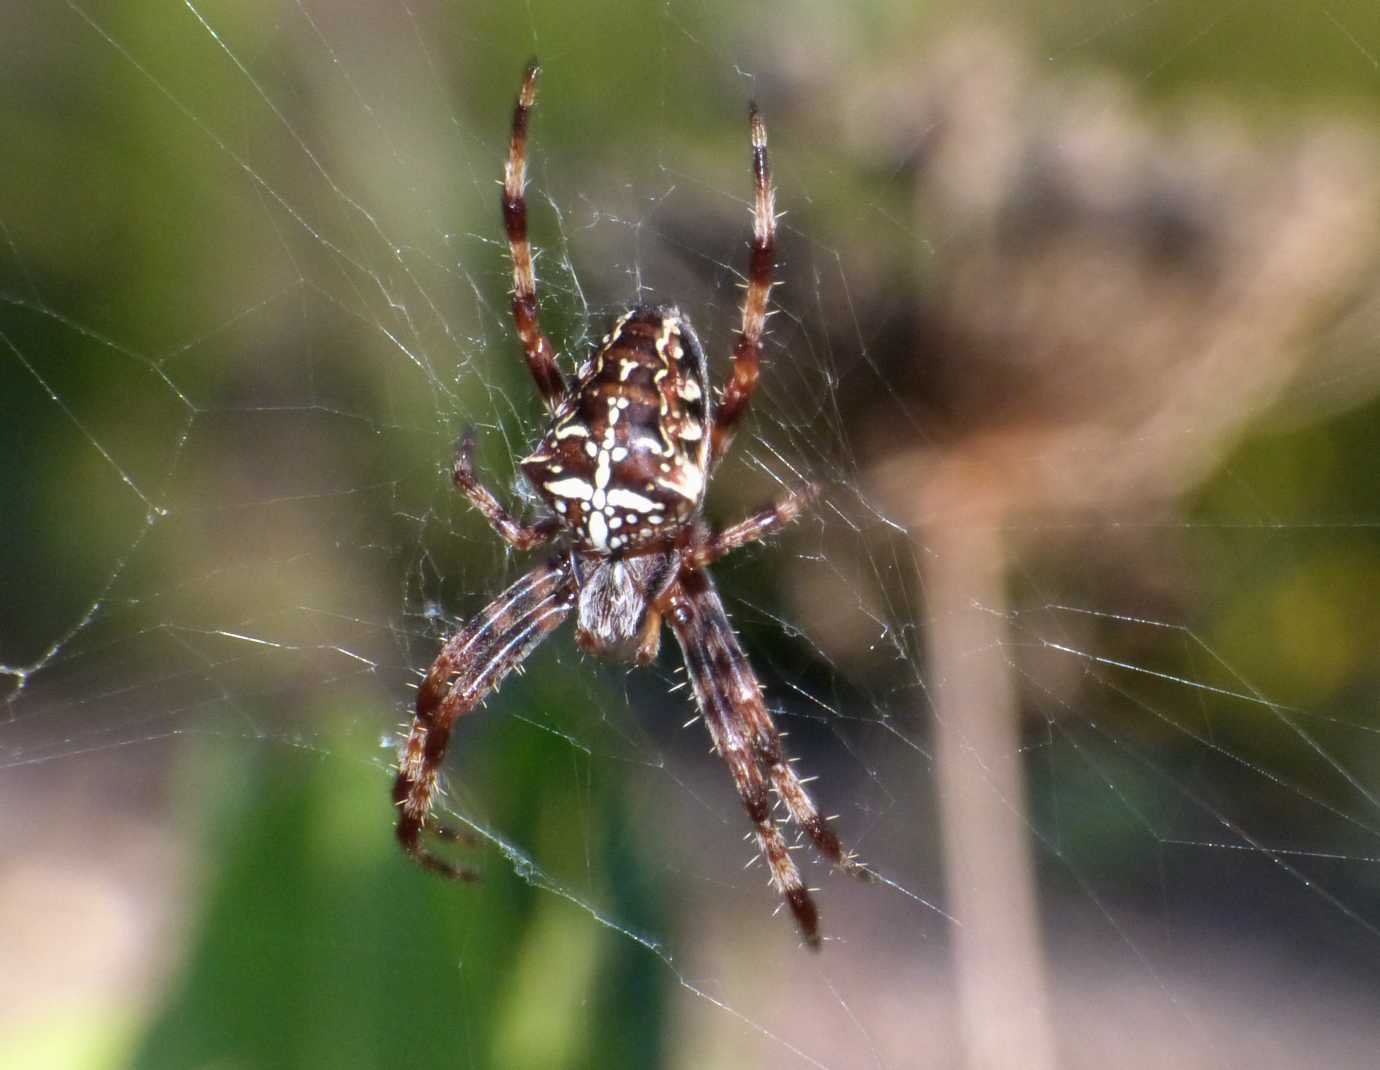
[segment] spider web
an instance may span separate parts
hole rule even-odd
[[[954,17],[880,8],[871,24],[792,7],[749,16],[722,5],[667,3],[600,21],[545,5],[82,2],[3,13],[6,139],[14,157],[0,181],[0,364],[6,401],[0,749],[0,916],[19,939],[0,991],[0,1046],[38,1065],[63,1033],[62,1065],[294,1062],[273,1041],[272,993],[336,1025],[335,1043],[449,1065],[458,1050],[473,1064],[957,1066],[984,1014],[994,1036],[1048,1040],[1067,1065],[1257,1065],[1367,1065],[1380,989],[1380,756],[1372,606],[1379,591],[1370,248],[1296,191],[1319,172],[1361,176],[1317,202],[1365,207],[1364,128],[1380,50],[1380,21],[1361,6],[1087,5],[945,52]],[[781,285],[752,419],[710,489],[710,517],[728,522],[810,478],[828,486],[823,504],[786,536],[716,566],[718,584],[815,799],[882,879],[856,886],[807,861],[829,943],[818,958],[802,952],[753,852],[740,804],[693,711],[674,651],[636,674],[589,662],[561,631],[455,735],[445,810],[475,833],[480,886],[448,886],[406,866],[391,842],[387,795],[408,698],[444,635],[537,560],[510,555],[449,487],[448,464],[461,429],[475,425],[487,482],[515,502],[514,465],[541,426],[507,313],[509,269],[496,200],[512,97],[525,59],[542,57],[529,190],[544,325],[569,365],[631,301],[677,302],[692,318],[721,377],[736,325],[750,196],[745,100],[763,103],[783,217]],[[967,250],[991,169],[964,173],[962,134],[999,157],[985,101],[1036,69],[1083,124],[1089,162],[1161,135],[1107,133],[1108,115],[1192,133],[1176,143],[1220,189],[1228,145],[1290,143],[1348,113],[1320,158],[1299,147],[1295,187],[1239,189],[1240,234],[1172,168],[1130,224],[1107,193],[1100,227],[1136,229],[1147,214],[1178,258],[1184,218],[1220,239],[1190,295],[1152,291],[1105,365],[1069,363],[1081,342],[1021,310],[1023,274]],[[1302,301],[1292,274],[1270,291],[1223,285],[1231,313],[1192,300],[1270,258],[1311,263],[1312,241],[1341,266]],[[963,859],[1032,882],[1031,916],[962,891]],[[1003,225],[1026,237],[1068,208],[1052,182]],[[322,1028],[291,1020],[297,1063],[348,1062]],[[1027,987],[1030,1032],[1007,1027],[1001,973]],[[1123,346],[1202,357],[1128,367]],[[223,932],[248,942],[255,967],[217,948]],[[222,996],[243,975],[263,1001]],[[97,1024],[70,1035],[71,1006]]]

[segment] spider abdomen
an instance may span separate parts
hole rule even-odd
[[[694,332],[677,308],[641,305],[620,316],[594,356],[581,368],[575,389],[559,407],[540,445],[520,466],[531,483],[568,527],[576,532],[580,549],[604,555],[617,554],[662,537],[697,514],[703,498],[708,460],[710,403],[705,355]]]

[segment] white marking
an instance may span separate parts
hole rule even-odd
[[[636,452],[654,452],[659,450],[659,437],[652,431],[639,427],[634,426],[628,428],[629,437],[627,441],[630,449]]]
[[[559,440],[569,437],[589,437],[589,430],[582,422],[573,422],[557,429],[554,437]]]
[[[656,480],[659,485],[693,502],[698,500],[703,488],[703,474],[697,466],[681,465],[679,469],[679,481],[673,481],[661,479]]]
[[[599,450],[595,475],[595,486],[600,489],[607,488],[611,477],[610,460],[611,452],[606,450]]]
[[[700,399],[702,395],[700,388],[697,381],[691,378],[687,378],[682,380],[678,390],[679,396],[686,401],[695,401]]]
[[[628,359],[624,359],[620,361],[620,381],[625,381],[629,378],[630,374],[640,366],[638,361]]]
[[[609,548],[616,549],[623,544],[624,540],[621,536],[614,536],[609,541]]]
[[[586,501],[592,497],[593,489],[588,482],[577,477],[568,477],[563,479],[545,483],[544,488],[553,495],[564,498],[568,498]]]
[[[607,354],[611,339],[621,337],[624,328],[634,311],[630,310],[617,320],[609,334],[603,339],[603,343],[597,355],[598,370],[602,371],[606,354]]]
[[[703,438],[703,428],[694,420],[687,418],[683,421],[678,433],[680,438],[685,441],[697,441]]]
[[[585,446],[585,451],[592,459],[598,454],[599,449],[593,441],[586,441]]]
[[[609,521],[609,528],[612,530],[617,530],[622,527],[624,522],[622,518],[614,515]]]
[[[618,487],[609,491],[607,497],[610,505],[627,509],[639,513],[648,513],[665,508],[663,504],[624,488]]]
[[[616,446],[611,451],[611,455],[612,459],[615,463],[624,460],[628,455],[628,448],[621,446]]]
[[[606,522],[602,513],[595,512],[590,515],[587,524],[587,529],[591,543],[597,550],[604,550],[608,549],[607,537],[608,533]]]
[[[667,351],[670,339],[678,335],[679,319],[675,317],[668,317],[663,320],[661,332],[656,342],[656,350],[664,364],[667,359]]]
[[[567,503],[563,500],[558,500],[555,504],[556,511],[560,514],[565,514],[567,511]]]
[[[662,523],[663,519],[661,515],[653,514],[645,518],[650,525],[658,525]]]

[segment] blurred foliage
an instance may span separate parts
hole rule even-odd
[[[666,926],[633,845],[620,839],[618,783],[584,768],[571,778],[551,771],[570,768],[570,750],[559,737],[511,722],[487,735],[479,784],[492,788],[491,821],[517,844],[531,844],[542,861],[512,865],[491,845],[457,849],[483,876],[474,884],[445,883],[404,861],[384,819],[387,781],[376,775],[342,776],[342,766],[283,748],[197,748],[184,767],[186,798],[197,799],[206,784],[215,809],[199,838],[209,853],[205,900],[181,974],[130,1065],[144,1068],[316,1066],[351,1067],[559,1067],[656,1063],[663,1032],[660,960],[620,930],[575,922],[582,908],[537,886],[546,873],[586,869],[594,885],[577,891],[626,925],[659,932]],[[560,710],[563,689],[551,684],[509,688],[508,702]],[[519,792],[497,790],[504,783],[521,785]]]

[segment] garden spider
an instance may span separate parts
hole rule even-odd
[[[552,419],[545,436],[519,467],[551,509],[530,525],[516,520],[478,480],[471,464],[472,439],[464,436],[452,471],[455,485],[507,543],[521,551],[568,533],[572,544],[512,585],[445,643],[417,692],[415,714],[392,793],[400,812],[396,832],[403,850],[421,865],[452,878],[473,879],[472,871],[441,859],[421,843],[422,832],[454,841],[456,833],[426,826],[452,725],[469,712],[574,609],[577,642],[588,653],[646,664],[656,657],[663,618],[679,641],[696,700],[718,755],[728,764],[777,890],[787,901],[808,946],[819,947],[818,912],[771,811],[773,790],[821,855],[843,870],[868,879],[872,873],[843,848],[789,764],[755,678],[706,569],[715,560],[790,523],[819,493],[813,484],[723,531],[713,531],[700,515],[709,475],[723,456],[755,390],[775,247],[774,193],[769,178],[765,128],[754,104],[750,113],[754,181],[753,234],[741,331],[733,352],[733,373],[716,401],[710,394],[705,353],[687,319],[673,306],[637,306],[620,316],[571,389],[558,369],[551,344],[540,328],[524,196],[526,136],[538,67],[528,66],[514,112],[502,194],[503,216],[514,270],[513,315],[529,368]]]

